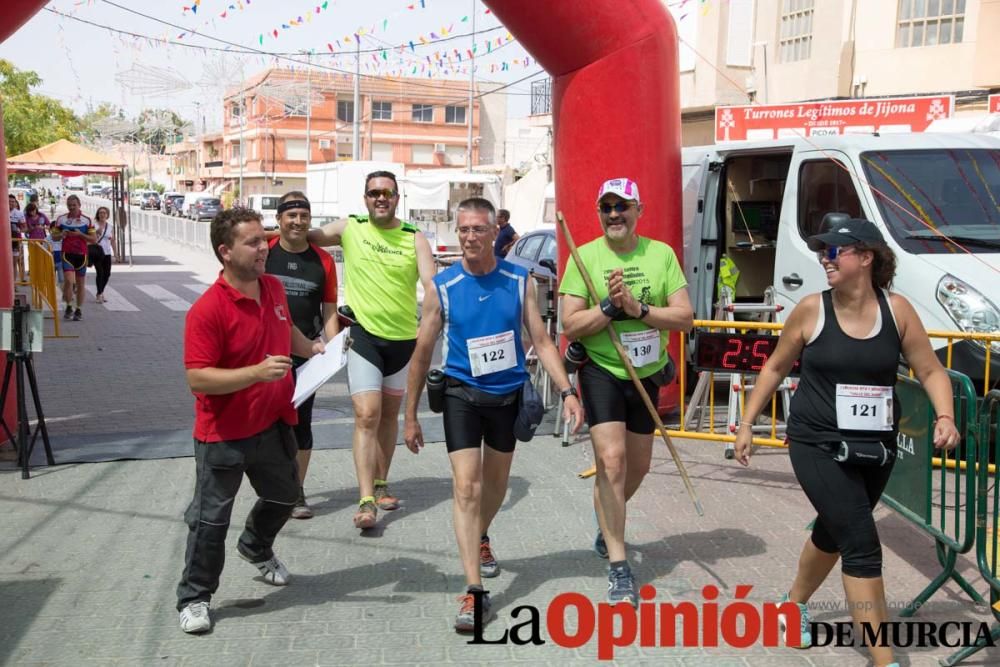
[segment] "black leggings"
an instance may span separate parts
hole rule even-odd
[[[834,460],[832,454],[814,445],[792,441],[789,454],[795,475],[818,515],[811,536],[812,543],[823,552],[841,554],[843,575],[861,578],[876,578],[882,576],[882,549],[872,513],[889,479],[895,459],[884,467],[843,465]]]
[[[102,258],[94,262],[94,267],[96,271],[96,294],[103,294],[105,288],[109,280],[111,271],[112,259],[110,255],[105,254]]]

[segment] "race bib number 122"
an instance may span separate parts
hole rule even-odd
[[[475,377],[508,369],[516,366],[515,336],[513,330],[508,331],[498,334],[469,339],[467,343],[471,373]]]

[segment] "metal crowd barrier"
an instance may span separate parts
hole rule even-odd
[[[27,248],[28,266],[28,279],[27,283],[31,289],[31,305],[34,310],[43,310],[46,306],[51,313],[54,325],[54,337],[63,337],[60,332],[59,293],[60,286],[56,284],[56,277],[54,259],[49,241],[40,239],[36,240],[21,239],[22,249]]]
[[[144,211],[133,209],[131,213],[131,223],[134,229],[141,231],[156,237],[211,252],[212,248],[210,238],[210,225],[208,221],[197,221],[179,217],[167,216],[155,211]]]
[[[990,454],[1000,457],[1000,390],[991,390],[980,405],[978,425],[980,443],[976,478],[977,482],[976,511],[977,528],[976,537],[976,554],[979,573],[988,585],[990,610],[995,622],[991,628],[992,643],[1000,642],[1000,576],[997,563],[998,541],[1000,534],[1000,491],[997,487],[995,477],[991,478],[989,467]],[[946,665],[955,665],[976,653],[987,645],[984,639],[975,644],[961,649],[940,663]]]
[[[881,501],[935,540],[936,554],[942,570],[899,614],[904,617],[912,616],[927,600],[949,580],[954,580],[973,601],[984,605],[984,600],[956,570],[958,556],[971,551],[976,539],[976,481],[975,468],[979,439],[976,395],[971,380],[965,375],[949,370],[954,400],[955,425],[961,436],[960,447],[950,452],[941,452],[943,461],[961,460],[965,465],[934,465],[934,410],[921,384],[911,377],[899,374],[896,389],[902,413],[899,428],[897,457],[893,471]]]

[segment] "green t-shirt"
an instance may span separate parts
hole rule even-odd
[[[416,226],[403,221],[399,227],[384,229],[370,223],[367,217],[352,217],[347,224],[341,238],[344,260],[345,296],[358,321],[365,330],[379,337],[390,340],[413,340],[417,333],[417,307],[416,288],[418,273],[415,246]]]
[[[614,269],[623,268],[625,282],[637,300],[650,306],[664,307],[670,295],[688,285],[672,248],[663,242],[641,237],[635,250],[619,256],[608,247],[602,236],[578,248],[579,254],[594,283],[599,300],[608,296],[607,278]],[[669,331],[658,331],[639,320],[628,319],[611,323],[627,351],[640,378],[648,377],[665,366],[667,359],[665,351],[669,336]],[[587,350],[591,360],[620,379],[628,379],[628,374],[606,331],[602,329],[595,334],[579,339]],[[560,287],[560,293],[585,298],[588,308],[594,306],[582,277],[574,261],[570,257]]]

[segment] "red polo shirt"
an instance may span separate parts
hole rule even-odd
[[[260,277],[260,303],[244,295],[227,283],[220,272],[219,278],[193,305],[186,318],[184,344],[184,364],[187,369],[214,367],[232,369],[255,365],[263,361],[266,356],[290,356],[292,323],[284,290],[279,280],[269,274]],[[294,376],[289,372],[283,379],[272,382],[259,382],[232,394],[210,395],[196,392],[194,438],[205,443],[246,438],[264,431],[279,419],[290,425],[297,424],[297,413],[291,403],[294,387]]]

